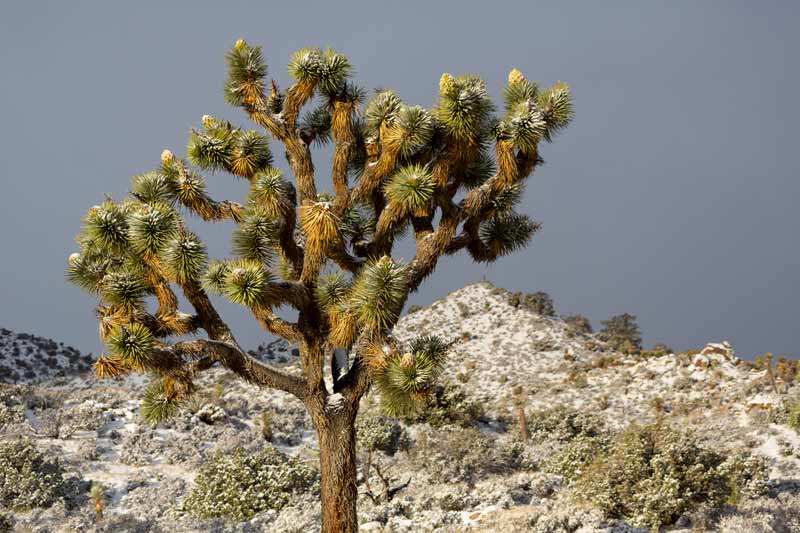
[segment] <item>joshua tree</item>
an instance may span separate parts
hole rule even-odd
[[[433,272],[440,257],[464,250],[477,262],[490,262],[525,245],[540,226],[512,209],[521,197],[524,181],[541,161],[538,146],[569,124],[573,112],[569,87],[559,82],[544,91],[514,69],[504,90],[505,110],[497,119],[483,80],[473,75],[440,77],[437,105],[430,109],[405,104],[392,90],[378,90],[360,112],[366,93],[350,81],[351,65],[345,56],[331,49],[304,48],[293,55],[288,69],[295,82],[285,92],[268,79],[261,48],[239,40],[227,55],[229,77],[224,90],[227,101],[245,111],[252,121],[282,143],[296,186],[274,166],[267,138],[261,131],[244,130],[222,120],[204,115],[201,127],[190,133],[185,160],[165,149],[158,168],[134,177],[130,197],[120,201],[109,199],[89,210],[79,239],[80,251],[69,258],[68,278],[100,297],[97,313],[107,352],[94,364],[98,377],[117,376],[133,371],[150,373],[153,379],[143,398],[143,415],[156,422],[169,416],[193,393],[195,376],[217,363],[247,382],[294,394],[308,410],[319,438],[323,532],[356,532],[356,464],[354,423],[361,398],[374,384],[388,413],[400,414],[422,405],[443,365],[448,343],[427,335],[401,347],[390,335],[408,296]],[[250,309],[264,330],[299,346],[301,372],[293,373],[267,365],[244,352],[208,295],[216,293]],[[205,245],[187,224],[191,214],[205,221],[231,221],[237,225],[232,237],[233,259],[208,261]],[[249,192],[243,203],[213,200],[205,191],[200,171],[224,171],[249,182]],[[318,189],[311,147],[333,143],[330,193]],[[403,265],[391,257],[393,246],[409,226],[417,249],[411,261]],[[275,310],[283,305],[296,309],[295,322],[276,316]],[[193,310],[179,311],[176,290],[182,293]],[[199,339],[170,342],[177,336],[202,333]],[[301,117],[305,104],[316,106]],[[148,312],[146,298],[155,302]]]

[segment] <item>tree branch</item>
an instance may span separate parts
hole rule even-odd
[[[305,395],[305,382],[302,378],[281,372],[261,362],[245,353],[238,346],[224,341],[206,340],[182,341],[164,349],[177,355],[190,357],[197,360],[194,369],[199,370],[210,367],[213,362],[217,362],[246,381],[260,386],[275,388],[290,393],[302,400]]]

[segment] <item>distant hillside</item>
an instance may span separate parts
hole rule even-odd
[[[50,378],[75,374],[87,371],[93,362],[93,357],[91,353],[85,354],[74,348],[48,338],[40,337],[25,333],[16,333],[4,328],[0,328],[0,383],[28,383]]]

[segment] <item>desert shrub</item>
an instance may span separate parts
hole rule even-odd
[[[368,451],[380,451],[391,457],[400,450],[407,450],[410,446],[410,436],[403,426],[392,418],[365,412],[358,418],[356,426],[358,444]]]
[[[766,464],[757,460],[742,457],[726,459],[719,453],[701,447],[693,436],[674,430],[661,422],[646,426],[632,426],[615,439],[607,450],[599,454],[576,481],[583,496],[611,517],[628,519],[633,525],[657,529],[663,525],[674,523],[680,516],[700,507],[715,508],[726,502],[735,500],[743,494],[757,493],[765,488]]]
[[[608,442],[606,438],[598,436],[579,435],[567,443],[562,449],[547,460],[544,465],[544,471],[562,476],[571,482],[580,477],[588,466],[593,462],[595,458],[607,448]]]
[[[511,443],[504,445],[498,445],[496,440],[487,436],[476,428],[451,427],[436,431],[422,434],[412,452],[416,461],[431,476],[440,479],[445,479],[449,482],[463,482],[471,484],[492,474],[507,474],[522,467],[523,446],[518,443]]]
[[[670,354],[674,353],[674,350],[669,346],[663,343],[657,343],[649,350],[645,350],[640,353],[644,357],[659,357]]]
[[[775,366],[775,376],[780,379],[784,386],[784,392],[795,383],[800,367],[797,360],[791,360],[781,356],[778,360]]]
[[[640,331],[635,316],[627,313],[623,313],[612,317],[608,320],[602,322],[604,327],[598,334],[598,338],[610,345],[612,349],[628,354],[633,354],[640,353],[642,349],[642,341]]]
[[[183,510],[203,518],[224,517],[242,521],[249,519],[258,513],[269,509],[280,510],[289,502],[293,495],[317,489],[318,473],[300,460],[286,456],[273,447],[267,447],[259,455],[246,455],[240,447],[230,454],[218,452],[200,468],[194,487],[181,506]]]
[[[735,453],[727,458],[720,466],[719,470],[725,480],[729,492],[726,499],[728,503],[737,504],[745,498],[750,498],[765,495],[769,492],[769,463],[765,457],[746,453]]]
[[[18,423],[24,421],[25,413],[27,406],[21,398],[22,394],[20,388],[13,386],[0,384],[0,428]]]
[[[38,450],[32,441],[21,439],[0,443],[0,502],[4,507],[16,509],[27,509],[35,507],[47,508],[68,496],[70,485],[64,478],[64,470],[57,459],[51,460]]]
[[[444,381],[436,386],[428,397],[426,405],[421,409],[419,413],[405,419],[408,423],[426,422],[435,427],[442,426],[446,424],[454,424],[466,427],[472,425],[477,421],[484,420],[486,416],[484,406],[480,401],[468,397],[461,385],[454,382]]]
[[[575,410],[575,409],[563,406],[558,406],[537,411],[530,416],[529,427],[532,436],[538,440],[553,439],[563,442],[567,442],[579,436],[593,437],[602,434],[602,426],[599,420],[593,415]]]
[[[0,533],[12,533],[14,524],[12,518],[8,515],[4,513],[0,512]]]
[[[509,304],[515,307],[520,307],[534,312],[540,315],[550,317],[556,316],[554,303],[550,295],[543,291],[539,291],[534,293],[524,295],[519,292],[510,294],[508,298]]]
[[[787,424],[795,430],[800,435],[800,402],[799,402],[793,406],[789,412],[787,420]]]
[[[589,334],[594,333],[589,318],[579,314],[572,314],[562,317],[562,320],[567,324],[567,330],[570,335]]]
[[[258,420],[258,424],[262,437],[267,441],[272,441],[274,437],[274,431],[273,433],[272,423],[273,415],[271,411],[265,408],[260,414]]]

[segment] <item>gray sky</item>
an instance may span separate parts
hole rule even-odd
[[[226,76],[223,55],[239,36],[264,47],[271,73],[283,88],[287,85],[286,63],[291,52],[305,45],[331,45],[349,56],[363,87],[394,87],[407,103],[433,105],[441,73],[480,73],[498,98],[509,70],[514,66],[545,85],[561,79],[573,86],[577,116],[571,128],[541,151],[547,163],[531,178],[522,209],[545,224],[528,249],[488,267],[471,264],[464,255],[444,261],[411,302],[423,305],[483,276],[506,289],[528,291],[545,290],[554,297],[559,313],[583,312],[595,323],[624,310],[639,316],[647,345],[659,340],[681,349],[728,338],[742,357],[766,351],[796,356],[800,287],[798,147],[800,77],[796,55],[800,47],[800,3],[787,2],[522,2],[172,2],[139,2],[4,2],[0,10],[0,180],[3,201],[0,210],[0,326],[48,336],[96,353],[100,350],[91,298],[64,281],[64,270],[82,214],[106,192],[121,199],[132,175],[155,166],[164,147],[183,154],[188,131],[206,112],[249,126],[242,113],[225,105],[221,89]],[[255,345],[264,335],[242,309],[220,303],[244,344]],[[207,177],[215,198],[242,199],[246,186],[225,175]],[[213,255],[227,254],[229,227],[200,225]]]

